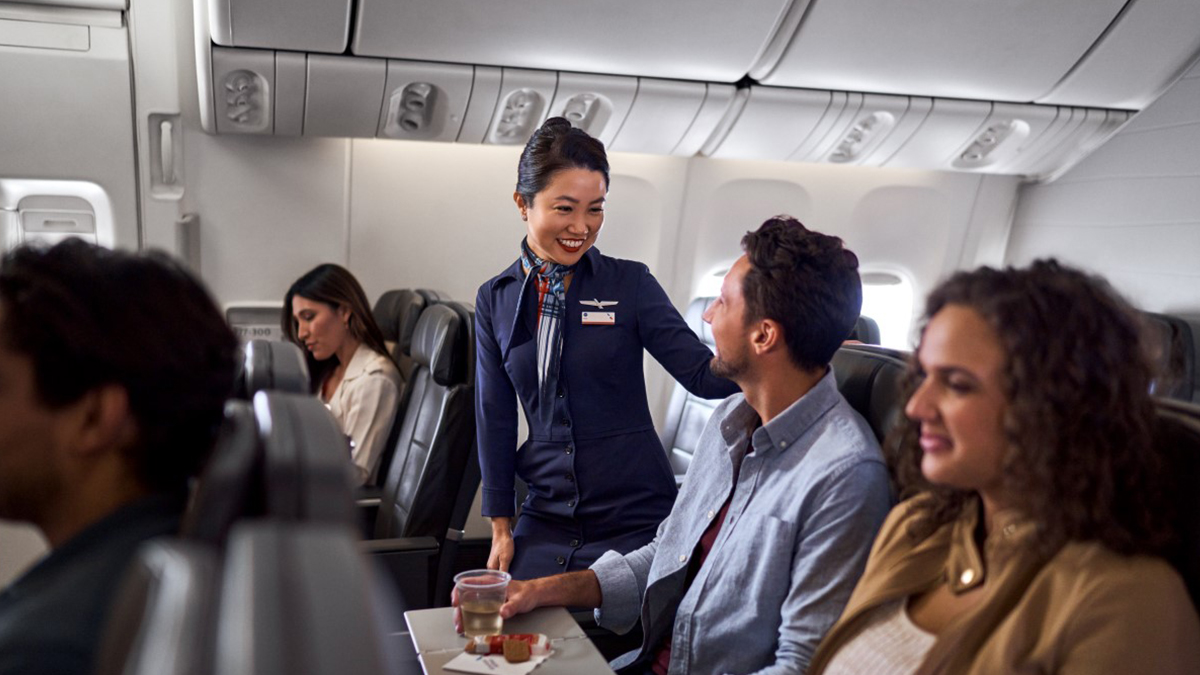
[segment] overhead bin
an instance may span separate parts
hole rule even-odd
[[[1054,89],[1038,100],[1038,103],[1079,106],[1095,106],[1113,108],[1143,109],[1156,99],[1175,79],[1200,50],[1200,3],[1195,0],[1138,0],[1129,2],[1118,21],[1108,30],[1087,55]]]
[[[352,0],[208,0],[209,29],[214,43],[230,47],[252,47],[327,53],[343,53],[348,42]]]
[[[732,100],[735,89],[732,85],[639,78],[636,95],[628,115],[614,140],[608,147],[614,151],[693,156],[719,123]]]
[[[520,2],[480,2],[473,0],[359,0],[350,51],[358,55],[417,60],[451,62],[559,71],[570,71],[733,83],[742,78],[774,35],[793,0],[744,0],[733,4],[724,0],[690,0],[684,4],[638,0],[611,0],[601,3],[563,3],[556,0],[524,0]]]
[[[764,85],[849,90],[907,95],[1028,102],[1046,95],[1087,53],[1128,3],[1124,0],[1060,0],[1056,2],[986,3],[957,0],[924,0],[920,2],[896,2],[889,0],[839,0],[835,2],[811,2],[788,45],[777,59],[758,62],[748,73]]]

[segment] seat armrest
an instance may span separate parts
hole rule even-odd
[[[411,537],[360,541],[360,550],[372,557],[391,580],[397,589],[405,610],[430,608],[434,606],[433,582],[436,578],[438,556],[440,549],[438,541],[432,537]]]
[[[381,499],[377,497],[373,498],[360,498],[356,500],[356,505],[358,513],[358,521],[360,526],[361,534],[364,539],[370,539],[374,536],[376,523],[381,505]]]

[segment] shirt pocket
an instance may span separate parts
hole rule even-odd
[[[739,589],[737,593],[752,592],[759,606],[773,606],[776,596],[780,599],[788,592],[796,530],[795,525],[791,522],[772,515],[763,514],[746,516],[731,525],[728,521],[724,524],[735,528],[724,548],[726,560],[725,570],[726,582]]]

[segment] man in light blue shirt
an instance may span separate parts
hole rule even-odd
[[[502,614],[506,617],[545,605],[596,606],[599,625],[624,633],[641,621],[645,636],[642,647],[612,664],[628,673],[802,673],[822,636],[840,614],[862,570],[875,535],[891,504],[886,466],[871,429],[839,394],[828,362],[853,325],[862,304],[856,257],[837,238],[810,231],[794,219],[778,216],[742,239],[744,254],[725,277],[720,294],[703,317],[711,324],[717,349],[711,368],[715,374],[734,380],[744,390],[721,403],[703,433],[679,497],[651,543],[625,555],[609,551],[588,570],[512,584]]]

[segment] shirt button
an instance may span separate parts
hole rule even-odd
[[[1016,529],[1016,526],[1013,524],[1008,524],[1003,529],[1003,534],[1007,536],[1012,536]]]
[[[779,444],[780,448],[786,448],[787,446],[787,442],[785,441],[781,441]]]
[[[565,395],[563,390],[559,389],[557,392],[557,397],[560,398],[564,398]]]
[[[565,563],[565,559],[563,556],[560,556],[556,557],[556,563],[561,566],[566,564]]]
[[[576,500],[573,499],[567,502],[568,507],[573,508],[574,508],[576,504]]]
[[[975,572],[971,569],[967,569],[962,572],[960,576],[960,580],[962,584],[966,585],[971,583],[975,578]]]
[[[561,425],[564,426],[570,426],[570,420],[565,418],[561,420]]]
[[[569,445],[567,445],[565,449],[565,451],[567,455],[571,455],[573,452],[573,446]]]
[[[574,482],[574,477],[573,473],[567,473],[565,477],[568,482]]]
[[[679,557],[679,561],[681,562],[685,562],[687,558],[687,556],[685,555],[680,555]]]
[[[715,514],[713,510],[709,510],[707,514],[707,519],[711,519],[713,518]]]
[[[579,540],[577,539],[572,539],[569,545],[573,548],[575,548],[579,546]]]

